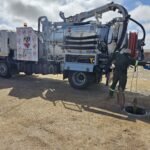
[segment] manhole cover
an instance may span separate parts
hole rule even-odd
[[[137,107],[130,106],[126,106],[124,109],[124,110],[128,115],[138,117],[142,117],[147,115],[147,113],[145,109],[141,107],[137,106]]]

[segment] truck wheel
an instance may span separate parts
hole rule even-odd
[[[90,81],[88,73],[82,72],[71,72],[69,75],[69,82],[72,87],[76,89],[83,89],[88,87]]]
[[[6,63],[2,62],[0,62],[0,76],[6,78],[10,78],[11,76],[8,65]]]

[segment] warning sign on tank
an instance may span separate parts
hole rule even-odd
[[[25,27],[27,28],[17,28],[17,60],[30,61],[38,61],[38,38],[34,30],[30,27]]]

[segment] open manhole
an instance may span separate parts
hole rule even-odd
[[[137,106],[137,107],[130,106],[126,106],[124,109],[124,110],[128,115],[138,117],[143,117],[147,115],[147,113],[145,109],[141,107]]]

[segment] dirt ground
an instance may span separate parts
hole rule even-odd
[[[49,76],[35,75],[31,76],[19,75],[8,80],[0,78],[0,150],[150,150],[150,117],[142,118],[137,118],[129,117],[120,110],[115,98],[111,100],[107,100],[108,87],[105,86],[105,78],[102,84],[94,85],[87,89],[79,91],[71,88],[66,80],[62,81],[62,76],[56,76],[47,75]],[[130,90],[132,71],[129,72],[129,78],[126,93],[126,104],[130,103],[136,95],[139,105],[146,107],[147,110],[150,110],[150,71],[144,71],[141,67],[138,77],[138,93],[135,95],[135,88],[131,93]],[[132,85],[135,86],[135,81]]]

